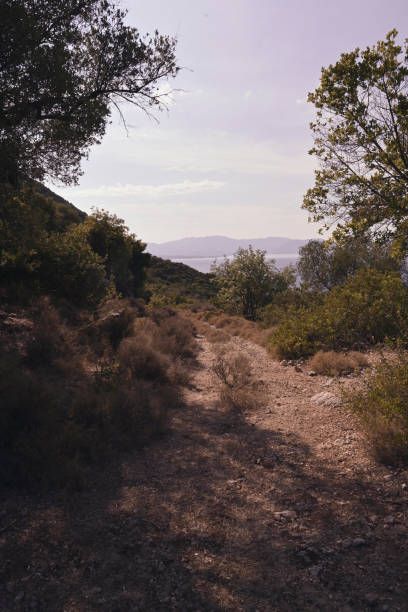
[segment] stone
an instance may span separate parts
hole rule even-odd
[[[330,407],[334,407],[340,405],[340,398],[334,394],[329,392],[323,391],[312,396],[311,401],[319,405]]]
[[[311,370],[308,373],[309,376],[313,377],[317,376],[317,373],[315,371]]]
[[[296,364],[294,368],[296,372],[300,372],[299,373],[303,371],[301,367],[300,366]]]
[[[280,360],[280,365],[285,367],[289,365],[288,364],[287,360],[282,360],[281,362]]]
[[[363,538],[359,537],[352,539],[351,545],[353,548],[357,548],[365,545],[366,543],[366,542]]]
[[[291,520],[295,519],[297,517],[297,513],[295,511],[291,510],[283,510],[285,511],[276,512],[275,511],[274,516],[279,519],[282,518],[286,519]]]

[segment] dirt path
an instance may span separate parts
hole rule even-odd
[[[192,388],[186,392],[186,405],[176,414],[169,434],[101,474],[91,490],[66,500],[33,500],[32,495],[5,500],[0,507],[1,584],[0,610],[128,611],[293,611],[408,610],[408,583],[407,472],[394,472],[375,465],[366,453],[355,420],[339,406],[317,404],[310,399],[319,392],[336,392],[325,377],[312,377],[272,361],[261,347],[234,337],[231,346],[248,354],[266,390],[267,404],[248,415],[231,417],[218,407],[216,386],[209,369],[214,358],[212,345],[200,337],[201,350]]]

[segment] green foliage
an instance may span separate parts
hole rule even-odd
[[[76,231],[85,238],[94,253],[100,257],[104,264],[107,281],[113,282],[117,291],[125,296],[137,296],[142,289],[145,278],[145,269],[149,262],[150,256],[144,253],[145,244],[138,240],[134,234],[130,233],[123,220],[103,210],[94,209],[92,215],[88,216],[86,220]]]
[[[286,290],[294,281],[294,272],[290,268],[282,272],[277,269],[273,261],[266,261],[266,251],[253,250],[251,246],[247,249],[239,249],[232,260],[227,259],[219,265],[213,265],[214,282],[218,290],[217,303],[231,313],[241,314],[250,320],[256,320],[260,308],[271,302],[277,294]]]
[[[396,44],[397,30],[392,30],[387,36],[385,41],[380,41],[373,47],[342,54],[340,60],[334,65],[322,69],[320,85],[308,98],[317,108],[316,120],[311,125],[314,135],[314,146],[310,152],[319,159],[321,166],[316,172],[315,186],[306,193],[303,205],[311,214],[312,220],[319,221],[328,218],[327,227],[333,222],[340,222],[336,234],[359,233],[372,227],[380,233],[391,233],[408,223],[408,157],[406,147],[408,128],[408,42],[402,47]]]
[[[368,269],[361,269],[342,286],[334,288],[316,305],[289,308],[288,312],[272,335],[271,340],[271,347],[278,357],[295,358],[312,355],[321,349],[331,349],[338,350],[382,341],[387,338],[398,338],[406,331],[408,312],[408,293],[397,273],[383,273]]]
[[[47,176],[57,178],[67,183],[75,182],[80,172],[80,162],[92,145],[101,141],[113,106],[118,108],[122,102],[130,103],[146,111],[153,106],[163,106],[158,86],[162,80],[174,77],[178,71],[175,58],[175,40],[157,33],[152,36],[141,37],[136,29],[125,24],[126,12],[109,0],[1,0],[2,21],[0,53],[0,156],[2,160],[0,182],[15,184],[27,178],[42,180]]]
[[[83,221],[80,214],[69,204],[40,194],[35,184],[20,190],[2,187],[2,205],[0,216],[0,281],[4,284],[24,287],[25,292],[47,292],[57,298],[63,298],[76,306],[92,309],[113,289],[125,296],[138,296],[142,291],[146,268],[150,256],[144,253],[145,245],[130,233],[122,220],[106,212],[97,210]]]
[[[367,238],[355,238],[341,243],[330,241],[325,242],[317,240],[311,240],[305,245],[299,249],[299,258],[297,264],[297,269],[303,286],[313,290],[324,291],[342,284],[360,268],[367,267],[380,271],[395,270],[399,268],[398,262],[391,257],[390,250],[387,246],[373,243]]]
[[[197,301],[208,301],[214,298],[216,293],[215,287],[211,282],[212,276],[198,271],[185,264],[172,262],[152,255],[148,268],[144,294],[150,305],[157,307],[176,305],[190,304]]]
[[[383,359],[375,368],[372,376],[366,378],[362,386],[358,390],[349,392],[344,396],[349,408],[359,416],[364,424],[375,455],[379,459],[387,464],[399,464],[408,460],[408,355],[405,351],[398,355],[397,359],[389,360]]]

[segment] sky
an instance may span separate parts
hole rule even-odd
[[[313,185],[316,162],[308,153],[313,143],[309,123],[314,119],[314,107],[306,101],[308,92],[318,87],[321,68],[337,61],[341,53],[375,44],[394,28],[400,32],[400,41],[408,36],[408,0],[200,0],[122,0],[121,5],[129,10],[128,21],[142,33],[155,31],[177,37],[177,63],[183,67],[176,79],[161,85],[161,93],[167,93],[168,112],[155,113],[158,122],[129,106],[123,109],[128,126],[128,133],[115,112],[102,144],[92,147],[88,160],[83,163],[83,175],[76,187],[49,186],[87,213],[93,205],[118,215],[137,236],[147,242],[160,242],[194,236],[224,235],[235,238],[282,236],[293,238],[312,238],[318,235],[319,225],[308,223],[308,214],[301,207],[304,192]]]

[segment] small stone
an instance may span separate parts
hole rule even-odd
[[[285,511],[276,512],[275,511],[274,516],[279,519],[283,518],[285,519],[292,520],[296,518],[297,517],[297,513],[295,511],[291,510],[283,510]]]
[[[393,478],[393,474],[387,474],[389,475],[385,475],[384,478],[385,481],[391,480]]]
[[[325,387],[329,387],[334,383],[334,379],[332,378],[328,380],[324,385]]]
[[[321,567],[318,565],[316,565],[309,568],[309,570],[310,574],[314,576],[314,577],[318,577],[321,571]]]
[[[24,598],[25,594],[24,591],[20,591],[15,598],[15,602],[19,602],[20,601]]]
[[[288,364],[287,360],[282,360],[280,363],[280,365],[285,367],[289,365]]]
[[[403,483],[401,486],[402,490],[407,490],[408,487],[406,483]]]
[[[296,372],[300,372],[299,373],[303,371],[301,367],[299,365],[295,365],[295,368],[294,368]]]
[[[351,543],[352,547],[357,548],[365,545],[366,543],[367,542],[363,539],[364,538],[358,537],[354,539],[353,539]]]
[[[315,371],[311,370],[308,373],[309,376],[313,377],[317,376],[317,373]]]
[[[388,525],[391,525],[395,523],[395,518],[393,516],[389,516],[384,519],[384,523]]]

